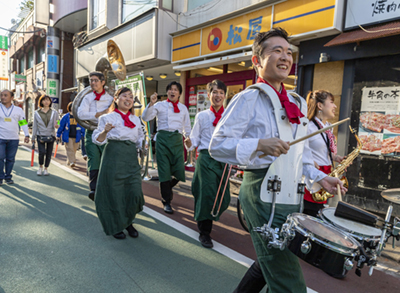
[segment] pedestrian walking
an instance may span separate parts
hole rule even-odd
[[[211,157],[208,150],[213,132],[224,111],[223,103],[226,95],[226,86],[221,80],[214,80],[207,84],[207,88],[208,94],[211,104],[210,108],[197,114],[190,137],[185,140],[186,146],[190,151],[196,147],[199,154],[192,182],[192,193],[195,199],[194,218],[197,224],[200,233],[199,240],[204,247],[209,248],[213,247],[211,236],[213,221],[218,221],[221,214],[228,208],[230,201],[229,181],[227,181],[229,177],[227,165],[217,161]]]
[[[68,113],[66,113],[62,118],[59,127],[57,131],[57,144],[60,140],[60,136],[65,145],[67,156],[67,165],[74,169],[76,162],[76,151],[78,150],[80,142],[84,139],[85,129],[78,124],[75,118],[72,113],[72,101],[67,106]]]
[[[170,214],[174,213],[171,204],[173,196],[172,188],[180,181],[185,182],[185,176],[184,155],[182,134],[186,137],[190,136],[191,129],[189,115],[187,107],[179,102],[179,98],[182,92],[182,87],[180,83],[173,81],[167,85],[166,89],[168,97],[166,101],[157,102],[158,96],[155,92],[150,98],[150,102],[143,112],[142,117],[143,121],[149,121],[157,117],[157,125],[158,131],[156,137],[156,158],[157,162],[160,186],[160,191],[165,212]]]
[[[0,184],[2,186],[4,179],[7,184],[13,184],[12,176],[12,172],[15,161],[15,157],[18,149],[20,126],[25,134],[24,142],[29,144],[29,131],[23,110],[19,107],[15,106],[12,102],[14,98],[14,92],[8,90],[4,90],[1,92],[0,117]]]
[[[139,162],[138,164],[137,148],[141,146],[144,138],[144,134],[138,117],[134,115],[134,96],[129,88],[123,87],[116,92],[115,100],[111,106],[111,112],[100,117],[98,127],[93,133],[92,142],[100,146],[104,146],[104,150],[101,161],[95,195],[94,199],[98,216],[106,235],[112,235],[117,239],[123,239],[127,237],[122,230],[126,229],[131,237],[138,237],[138,231],[133,227],[132,223],[138,213],[143,209],[144,201]]]
[[[58,115],[57,111],[51,108],[52,105],[52,101],[50,97],[46,95],[42,95],[39,99],[38,103],[39,109],[35,111],[34,116],[32,134],[32,144],[37,140],[39,153],[39,168],[37,172],[38,177],[42,175],[47,176],[49,175],[48,168],[50,164],[54,144],[56,137],[55,128],[58,128]]]

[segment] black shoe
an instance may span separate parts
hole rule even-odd
[[[125,239],[126,237],[126,236],[123,232],[119,232],[119,233],[113,235],[114,238],[119,239]]]
[[[173,212],[172,208],[170,204],[166,203],[164,206],[164,211],[169,214],[173,214]]]
[[[7,184],[14,184],[14,181],[11,179],[7,179],[5,180]]]
[[[212,248],[213,246],[213,244],[210,236],[209,235],[201,234],[200,233],[199,240],[201,243],[203,247],[208,248]]]
[[[126,230],[127,230],[130,237],[137,238],[139,235],[138,231],[132,226],[134,225],[131,225],[127,227]]]
[[[3,179],[1,179],[0,182],[0,186],[3,185]]]
[[[94,201],[95,193],[95,191],[91,191],[88,196],[90,200],[91,199],[93,201]]]

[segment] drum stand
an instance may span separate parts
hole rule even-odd
[[[258,227],[254,228],[254,231],[260,233],[263,239],[268,243],[267,245],[268,249],[273,248],[284,250],[287,244],[287,240],[294,239],[295,233],[291,228],[286,226],[290,225],[286,223],[282,225],[282,231],[278,228],[272,228],[272,224],[274,217],[275,213],[276,197],[276,193],[281,191],[281,182],[279,179],[278,175],[275,175],[274,180],[268,180],[267,190],[272,193],[271,212],[268,224],[264,224],[262,227]],[[300,213],[303,209],[303,199],[305,191],[305,183],[299,183],[297,193],[300,194]],[[283,240],[279,240],[281,235]]]

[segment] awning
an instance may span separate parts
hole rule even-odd
[[[327,47],[352,43],[357,43],[363,41],[369,40],[391,36],[400,34],[400,20],[395,22],[387,23],[388,24],[379,25],[367,28],[368,29],[362,28],[352,31],[343,33],[339,35],[324,45],[324,47]]]

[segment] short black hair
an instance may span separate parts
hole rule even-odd
[[[115,92],[114,97],[117,98],[122,94],[129,91],[129,92],[133,92],[132,91],[130,88],[126,87],[121,87],[123,88],[120,88]],[[115,111],[113,110],[118,109],[118,106],[115,100],[114,99],[110,106],[109,111],[110,112]],[[134,106],[133,105],[131,109],[128,110],[134,115],[135,115],[134,109],[135,110]]]
[[[207,90],[209,94],[213,91],[213,87],[216,86],[218,90],[219,89],[223,90],[226,95],[227,87],[224,82],[220,81],[222,80],[215,79],[207,84]]]
[[[256,35],[252,46],[252,55],[261,58],[266,47],[265,42],[267,40],[272,37],[280,37],[284,39],[289,43],[290,43],[288,36],[288,34],[286,30],[280,27],[276,27],[266,32],[261,32]]]
[[[89,80],[90,78],[90,77],[94,76],[98,77],[100,81],[104,81],[105,79],[105,77],[103,73],[98,71],[92,71],[94,72],[90,72],[89,75]]]
[[[70,112],[71,112],[72,104],[72,102],[70,102],[67,106],[67,111]]]
[[[13,99],[14,95],[15,90],[11,90],[5,89],[2,91],[8,91]],[[1,94],[1,90],[0,92]]]
[[[182,86],[179,82],[174,81],[170,82],[167,86],[166,89],[167,93],[169,89],[170,90],[172,86],[172,85],[176,85],[178,89],[180,94],[182,94]]]
[[[50,104],[49,107],[53,106],[52,105],[52,99],[47,95],[43,94],[39,99],[38,104],[40,108],[44,107],[43,105],[43,101],[44,99],[48,99],[50,100]]]

